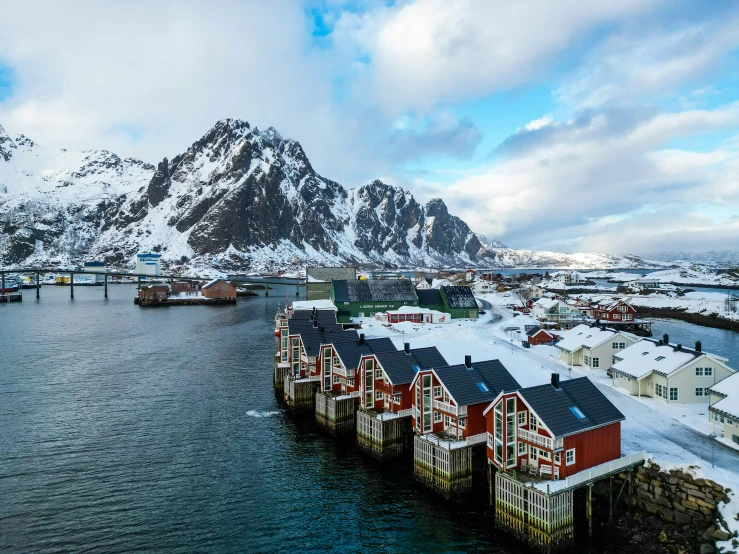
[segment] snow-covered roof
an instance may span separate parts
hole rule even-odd
[[[559,303],[559,300],[550,298],[543,297],[538,300],[534,303],[535,306],[539,306],[545,309],[549,309],[555,306]]]
[[[572,329],[562,333],[562,338],[556,346],[568,352],[573,352],[583,347],[592,348],[596,347],[617,335],[618,333],[610,328],[604,330],[599,327],[594,327],[584,324],[580,324]]]
[[[739,373],[734,373],[711,387],[710,390],[716,392],[725,396],[725,397],[710,406],[710,410],[715,410],[732,416],[739,419]]]
[[[434,314],[442,315],[445,313],[435,310],[414,306],[402,306],[395,310],[387,310],[386,313],[391,314],[419,314],[417,313]]]
[[[224,280],[220,278],[216,278],[203,285],[202,289],[203,288],[208,288],[218,282]]]
[[[660,345],[651,340],[643,339],[619,352],[616,356],[620,361],[613,365],[613,368],[635,378],[640,379],[653,371],[668,375],[676,371],[692,361],[701,354],[687,349],[676,350],[672,345]]]
[[[333,302],[329,299],[321,299],[319,300],[314,300],[294,301],[292,304],[292,308],[295,310],[312,310],[314,307],[318,310],[337,310],[337,309]]]

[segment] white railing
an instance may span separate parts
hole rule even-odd
[[[433,408],[442,411],[456,415],[458,415],[457,407],[445,402],[434,400],[433,403]],[[466,406],[465,411],[466,413]]]
[[[310,376],[306,379],[309,381],[315,382],[319,382],[323,379],[322,378],[321,376]]]
[[[408,409],[401,410],[397,412],[397,414],[399,417],[403,417],[410,416],[413,414],[413,410],[412,408],[408,408]]]
[[[487,442],[487,433],[481,433],[479,434],[467,437],[466,441],[468,445],[472,445]]]
[[[345,377],[346,379],[347,375],[347,371],[345,369],[338,367],[333,367],[332,370],[333,374]]]
[[[348,393],[348,396],[355,398],[357,398],[361,397],[361,395],[360,391],[353,391]]]
[[[466,416],[467,414],[467,407],[466,405],[458,408],[457,412],[459,416]]]
[[[582,471],[570,476],[565,479],[567,488],[574,487],[593,480],[597,479],[606,475],[616,473],[623,469],[638,463],[643,462],[646,458],[645,452],[643,451],[636,454],[620,458]]]
[[[548,437],[524,429],[518,428],[518,438],[538,445],[550,450],[562,447],[563,439],[561,438],[554,440]]]

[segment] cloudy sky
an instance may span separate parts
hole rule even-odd
[[[103,148],[152,162],[180,153],[223,117],[243,118],[263,129],[273,125],[285,136],[300,140],[318,173],[352,187],[376,178],[408,188],[423,201],[439,196],[475,230],[519,248],[630,253],[738,248],[739,228],[739,5],[729,1],[557,0],[472,0],[209,2],[89,2],[33,4],[0,0],[0,124],[12,133],[23,133],[45,146],[75,149]]]

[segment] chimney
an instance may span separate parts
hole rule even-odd
[[[552,373],[551,378],[551,383],[552,387],[558,390],[560,387],[560,377],[559,373]]]
[[[664,344],[662,339],[659,339],[658,341],[658,345],[660,346]]]
[[[324,326],[320,326],[320,331],[322,334],[325,330],[325,327]]]
[[[679,343],[678,343],[675,348],[676,351],[680,351],[682,347],[683,346]]]
[[[404,352],[407,354],[411,353],[410,352],[410,345],[407,341],[405,344],[404,342]]]
[[[471,355],[465,355],[464,362],[465,365],[469,370],[472,366],[471,359]]]
[[[663,336],[663,342],[665,345],[669,345],[669,338],[668,334],[665,333]]]
[[[319,324],[318,321],[314,320],[313,323],[313,327],[316,328],[320,325]]]
[[[702,352],[702,345],[701,341],[696,341],[695,346],[695,351],[699,353]]]
[[[365,336],[362,332],[362,334],[359,334],[359,345],[364,345],[365,343]]]

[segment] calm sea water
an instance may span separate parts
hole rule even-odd
[[[271,297],[241,299],[236,306],[142,309],[133,305],[135,286],[109,286],[110,298],[104,301],[102,287],[76,287],[74,302],[69,299],[69,288],[46,286],[38,303],[30,290],[22,304],[0,304],[0,552],[321,552],[327,550],[381,552],[520,552],[520,546],[494,531],[491,516],[474,509],[456,509],[415,484],[406,466],[382,466],[316,432],[312,425],[301,424],[282,412],[274,398],[271,376],[274,342],[272,322],[277,304],[291,288],[273,290]]]

